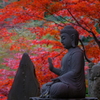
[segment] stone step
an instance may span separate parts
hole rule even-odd
[[[98,100],[98,98],[94,97],[88,97],[82,98],[78,98],[66,99],[60,99],[48,98],[44,98],[34,97],[30,97],[30,100]]]

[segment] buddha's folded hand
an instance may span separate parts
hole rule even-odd
[[[59,78],[55,78],[51,80],[54,82],[60,82],[60,79]]]

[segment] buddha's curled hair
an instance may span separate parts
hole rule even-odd
[[[75,44],[77,47],[79,39],[79,34],[77,30],[75,29],[73,29],[75,28],[70,25],[68,25],[63,28],[65,29],[62,29],[60,33],[63,34],[61,33],[66,33],[71,37],[74,33],[75,37]]]

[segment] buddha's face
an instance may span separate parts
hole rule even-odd
[[[72,40],[70,36],[66,33],[62,33],[61,36],[61,42],[64,46],[64,48],[69,49],[72,47]]]

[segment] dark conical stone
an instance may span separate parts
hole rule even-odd
[[[16,76],[15,76],[13,84],[11,88],[8,96],[8,100],[29,100],[29,97],[38,96],[39,96],[40,89],[38,81],[35,74],[35,69],[34,65],[31,60],[28,54],[26,53],[24,53],[20,62],[19,67],[17,71]]]

